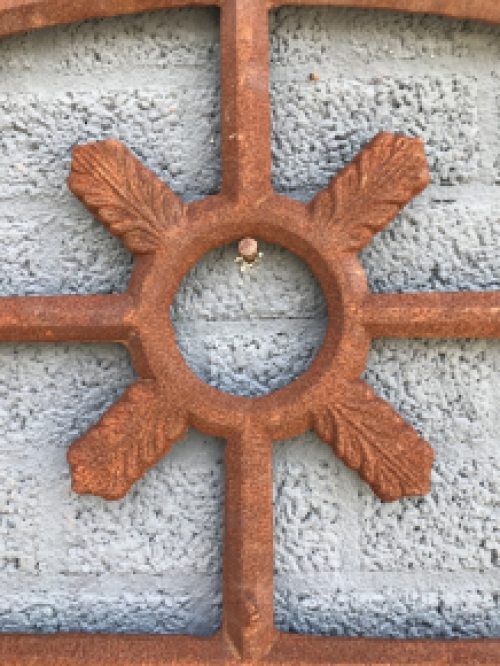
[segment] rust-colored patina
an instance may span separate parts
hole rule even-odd
[[[297,435],[311,428],[385,500],[428,492],[433,453],[429,445],[359,378],[365,366],[370,341],[377,337],[500,337],[500,293],[371,295],[356,253],[426,186],[429,178],[422,141],[386,134],[379,135],[306,206],[278,195],[271,188],[270,118],[268,64],[268,10],[282,1],[230,0],[218,3],[195,0],[0,0],[0,36],[95,16],[107,16],[168,7],[217,4],[221,7],[222,121],[223,182],[220,194],[186,206],[121,144],[112,140],[75,148],[69,188],[137,258],[128,290],[124,295],[0,298],[0,341],[119,341],[128,347],[140,378],[68,452],[75,492],[96,494],[110,500],[119,498],[184,435],[189,425],[227,440],[224,555],[224,612],[222,629],[211,638],[75,634],[50,636],[6,635],[0,637],[1,666],[140,666],[247,664],[477,664],[500,665],[500,640],[442,641],[327,638],[282,634],[273,627],[273,594],[272,441]],[[329,326],[323,346],[310,368],[297,381],[267,396],[252,399],[227,395],[203,383],[188,369],[177,348],[168,310],[182,279],[199,258],[214,247],[247,237],[281,244],[305,260],[321,284],[328,304]],[[500,7],[496,0],[332,0],[324,1],[292,0],[286,4],[325,4],[425,12],[500,23]]]

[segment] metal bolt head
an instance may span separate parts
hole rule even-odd
[[[240,256],[248,263],[253,263],[258,255],[258,244],[256,240],[251,238],[244,238],[239,242],[238,249]]]

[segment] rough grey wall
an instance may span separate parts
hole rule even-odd
[[[374,344],[365,378],[435,446],[437,457],[430,496],[384,505],[311,434],[275,445],[276,617],[284,631],[381,636],[500,636],[500,409],[500,342],[379,340]],[[193,431],[120,502],[72,495],[64,452],[133,380],[135,374],[125,350],[115,345],[9,345],[0,346],[0,630],[49,632],[63,630],[212,633],[220,623],[223,475],[223,443]],[[285,8],[271,16],[274,183],[277,190],[306,201],[378,131],[385,128],[425,138],[433,184],[363,252],[362,259],[374,292],[500,289],[500,116],[500,29],[466,22],[350,10]],[[0,41],[0,295],[118,292],[125,288],[132,264],[131,256],[65,191],[71,145],[112,135],[122,140],[187,201],[217,190],[220,180],[218,71],[218,17],[215,11],[185,10],[79,24]],[[172,311],[179,344],[190,366],[205,380],[229,392],[255,396],[285,384],[306,368],[322,341],[326,323],[324,298],[306,266],[281,248],[266,246],[258,267],[240,276],[234,246],[214,251],[196,266],[183,283]],[[308,80],[312,70],[322,75],[318,83]]]

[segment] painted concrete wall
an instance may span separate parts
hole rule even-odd
[[[276,620],[283,631],[377,636],[500,636],[500,341],[381,341],[374,342],[365,379],[428,439],[438,452],[430,495],[385,505],[312,434],[275,445]],[[212,633],[220,623],[223,443],[193,431],[120,502],[72,495],[65,453],[71,441],[87,429],[135,377],[128,354],[116,345],[0,345],[0,351],[0,630],[47,632],[63,630]],[[500,289],[500,29],[472,23],[350,10],[285,8],[271,16],[274,183],[277,190],[306,201],[379,130],[386,129],[424,137],[433,183],[361,255],[374,292]],[[217,12],[185,10],[79,24],[0,41],[0,295],[119,292],[125,288],[132,264],[131,256],[74,200],[65,187],[72,144],[114,135],[188,201],[216,191],[220,185]],[[234,246],[211,252],[184,281],[172,311],[179,344],[190,366],[205,380],[229,392],[255,396],[287,383],[306,368],[320,345],[327,321],[322,293],[305,264],[278,247],[264,246],[262,261],[253,271],[239,275]],[[318,83],[309,81],[311,71],[321,74]]]

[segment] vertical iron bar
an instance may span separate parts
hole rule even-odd
[[[268,36],[268,10],[266,0],[230,0],[221,7],[221,92],[222,172],[222,193],[232,198],[254,202],[269,195],[271,191],[271,148],[270,144],[271,130],[269,89]]]
[[[241,435],[228,440],[226,446],[226,478],[223,570],[224,580],[223,591],[224,605],[223,634],[233,648],[243,660],[258,659],[267,653],[278,633],[274,630],[273,539],[272,468],[272,442],[269,437],[249,429]]]

